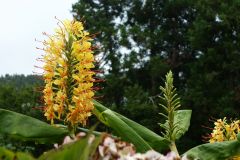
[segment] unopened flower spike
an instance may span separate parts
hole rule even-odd
[[[58,26],[55,31],[55,34],[51,35],[44,34],[49,38],[43,42],[45,54],[43,57],[44,67],[43,65],[44,73],[43,77],[45,82],[45,87],[43,91],[44,95],[45,111],[45,115],[53,124],[55,119],[64,121],[71,128],[75,128],[79,124],[86,125],[87,120],[91,113],[94,107],[92,100],[94,95],[93,84],[96,80],[92,77],[96,74],[92,70],[94,67],[94,59],[93,52],[91,49],[92,44],[91,43],[92,39],[87,31],[85,31],[82,22],[66,20],[64,21],[59,21]]]

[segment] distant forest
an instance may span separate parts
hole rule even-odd
[[[2,76],[0,78],[0,108],[8,109],[14,111],[35,117],[39,119],[43,119],[43,116],[39,106],[43,105],[43,104],[41,100],[41,89],[44,85],[42,80],[40,76],[32,75],[24,76],[26,75],[10,75],[6,74],[8,75]]]

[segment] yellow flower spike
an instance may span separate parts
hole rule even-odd
[[[215,126],[211,134],[211,138],[209,140],[210,143],[217,142],[219,142],[233,140],[237,139],[237,134],[240,133],[240,122],[239,120],[231,121],[231,124],[227,123],[227,120],[225,116],[223,119],[218,119],[214,124]]]
[[[55,31],[55,35],[47,35],[48,39],[43,42],[45,54],[43,58],[44,62],[44,67],[43,65],[44,72],[43,76],[45,80],[44,99],[46,107],[44,116],[45,115],[52,123],[54,119],[61,119],[68,125],[70,129],[75,128],[79,124],[86,125],[87,120],[90,115],[92,110],[94,107],[92,101],[94,94],[92,89],[93,85],[95,72],[90,70],[95,67],[93,63],[94,63],[94,59],[93,52],[91,49],[92,44],[91,43],[92,39],[87,31],[84,31],[84,28],[82,22],[66,20],[64,22],[60,21],[59,26]]]

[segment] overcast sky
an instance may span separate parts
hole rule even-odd
[[[77,2],[77,0],[1,0],[0,3],[0,68],[0,75],[11,74],[31,74],[37,69],[34,69],[34,65],[38,65],[36,58],[40,56],[41,52],[35,48],[40,44],[37,42],[35,42],[35,38],[40,40],[44,39],[42,32],[52,33],[55,27],[57,22],[54,17],[56,16],[60,19],[72,18],[71,12],[71,7],[73,3]]]

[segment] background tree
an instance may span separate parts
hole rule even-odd
[[[185,93],[185,106],[191,106],[193,110],[193,116],[192,123],[196,125],[191,126],[191,131],[199,131],[190,136],[194,139],[198,139],[200,136],[205,134],[207,130],[199,129],[199,125],[210,125],[208,121],[210,117],[218,118],[226,116],[239,119],[239,111],[240,101],[239,97],[240,93],[240,64],[240,42],[239,44],[240,36],[239,34],[240,30],[240,18],[239,16],[240,12],[238,8],[240,7],[240,2],[235,0],[225,1],[218,0],[214,1],[198,0],[195,5],[196,13],[196,18],[191,29],[188,30],[190,44],[193,50],[197,54],[195,62],[189,64],[190,76],[187,81],[186,86],[187,91]]]
[[[170,69],[174,72],[175,85],[178,89],[182,98],[183,105],[193,110],[192,125],[186,137],[182,141],[189,142],[186,146],[182,146],[183,150],[203,142],[201,136],[209,131],[200,126],[203,125],[210,125],[208,120],[211,116],[218,118],[225,116],[233,117],[237,117],[239,112],[238,108],[239,104],[240,91],[239,82],[240,65],[239,42],[239,2],[234,0],[226,1],[219,0],[215,1],[199,0],[195,1],[187,0],[146,0],[142,1],[138,0],[79,0],[73,7],[73,15],[78,19],[86,20],[87,28],[93,33],[101,32],[96,36],[96,45],[101,46],[97,53],[101,55],[104,68],[110,68],[103,76],[106,80],[105,87],[102,94],[105,96],[102,100],[109,106],[115,107],[114,109],[137,121],[142,120],[141,123],[152,129],[159,131],[158,127],[149,124],[155,124],[159,117],[156,113],[160,109],[151,105],[151,101],[159,92],[159,87],[166,72]],[[150,122],[145,123],[148,119],[153,117],[155,118]],[[145,115],[145,110],[149,110],[149,114]]]
[[[38,109],[38,107],[43,105],[41,102],[41,95],[42,97],[41,90],[40,90],[43,85],[43,81],[42,81],[40,76],[30,75],[26,76],[22,75],[7,75],[0,77],[0,108],[2,108],[14,111],[28,115],[30,115],[34,117],[39,119],[43,119],[42,113],[40,109]]]
[[[163,0],[150,0],[142,1],[136,0],[132,1],[126,0],[112,0],[108,1],[102,0],[89,1],[81,0],[73,6],[73,14],[77,19],[86,21],[86,25],[92,34],[100,32],[96,37],[96,45],[101,46],[98,54],[102,55],[102,61],[105,65],[105,69],[109,68],[108,72],[103,76],[106,80],[103,92],[104,98],[102,99],[107,106],[112,106],[116,110],[156,131],[161,132],[157,123],[161,120],[158,114],[159,110],[151,101],[160,92],[159,87],[163,81],[162,78],[169,69],[173,70],[175,76],[174,78],[178,89],[184,90],[186,78],[190,70],[186,64],[196,58],[191,49],[187,34],[188,30],[191,26],[194,18],[195,12],[190,1],[184,0],[173,1]],[[150,116],[152,120],[149,120]]]
[[[43,86],[43,81],[42,81],[40,76],[32,75],[25,76],[23,75],[6,75],[0,77],[0,108],[10,110],[34,117],[41,120],[45,120],[41,108],[38,108],[43,105],[41,102],[41,96],[42,96],[39,89]],[[0,136],[0,146],[5,146],[5,147],[14,151],[26,151],[31,152],[36,156],[37,156],[47,149],[51,148],[53,146],[49,145],[36,144],[33,142],[20,142],[12,139],[8,137],[4,137]]]
[[[86,21],[85,26],[89,29],[90,33],[94,33],[97,35],[95,39],[95,46],[100,49],[96,51],[100,58],[104,60],[100,65],[108,64],[109,68],[108,72],[112,73],[106,78],[115,83],[111,83],[107,82],[108,85],[111,85],[110,90],[107,87],[106,89],[111,96],[104,96],[111,102],[115,102],[115,105],[120,105],[123,92],[123,85],[124,81],[119,81],[118,79],[123,76],[120,72],[121,66],[120,60],[122,55],[119,50],[120,46],[119,41],[119,37],[117,34],[118,30],[115,26],[115,17],[118,17],[121,12],[123,12],[123,9],[121,5],[123,1],[91,1],[86,0],[76,3],[73,7],[73,12],[75,17],[80,20]],[[113,88],[118,90],[118,93],[113,90]]]

